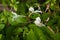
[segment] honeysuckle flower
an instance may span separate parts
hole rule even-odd
[[[43,12],[39,10],[35,10],[35,12],[33,7],[30,7],[29,10],[30,12],[35,13],[41,13]]]
[[[41,22],[41,18],[39,17],[37,17],[36,20],[37,21]]]
[[[35,24],[36,25],[40,27],[45,26],[42,22],[41,24],[41,18],[39,17],[38,16],[34,22]]]
[[[30,6],[29,11],[33,13],[34,12],[34,8],[32,6],[31,8]]]
[[[12,11],[13,16],[12,20],[13,22],[16,18],[21,17],[27,17],[23,15],[19,15]]]
[[[13,16],[12,21],[13,21],[19,16],[14,12],[12,11]]]

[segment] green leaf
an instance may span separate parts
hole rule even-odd
[[[47,0],[44,4],[46,4],[50,3],[51,0]]]
[[[54,37],[55,39],[53,40],[60,40],[60,33],[57,33]]]
[[[0,31],[2,31],[4,29],[5,25],[4,24],[0,24]]]
[[[49,17],[49,13],[43,13],[42,15],[42,19],[43,21],[47,19]]]
[[[41,27],[40,29],[42,30],[45,35],[45,36],[47,39],[48,40],[54,40],[54,35],[56,35],[52,33],[51,30],[47,29],[49,28],[45,26],[46,27]]]
[[[27,23],[28,20],[26,18],[22,17],[18,17],[18,19],[17,17],[15,21],[18,23]]]
[[[46,24],[49,26],[52,26],[54,22],[54,20],[48,20],[50,21]]]
[[[16,0],[11,0],[12,3],[16,3]]]
[[[14,37],[13,35],[12,40],[20,40],[19,37],[20,39],[19,35],[17,35]]]
[[[17,13],[22,15],[26,15],[28,11],[27,7],[25,3],[20,3],[19,5],[18,3],[17,12]],[[24,5],[24,6],[23,7],[23,5]]]
[[[41,40],[46,40],[46,38],[44,34],[43,35],[43,31],[36,27],[34,29],[35,36],[36,34],[37,39]],[[43,39],[43,38],[44,38],[45,39]]]
[[[20,34],[20,32],[23,32],[23,29],[18,27],[18,29],[17,27],[14,31],[14,34]]]
[[[44,36],[42,29],[41,31],[36,25],[32,24],[30,24],[29,27],[33,30],[35,35],[38,40],[46,40],[45,34]]]
[[[50,5],[51,10],[55,10],[56,8],[54,3],[51,3],[51,7]]]
[[[13,16],[11,15],[13,14],[9,11],[4,10],[4,16],[9,17]]]
[[[20,16],[18,17],[13,20],[12,19],[10,16],[8,19],[10,24],[12,25],[16,25],[22,23],[20,24],[24,23],[27,23],[28,22],[27,18],[23,17],[24,16]]]
[[[0,40],[2,39],[2,34],[0,34]]]
[[[4,16],[1,17],[1,22],[4,23],[8,22],[7,21],[7,18]]]
[[[32,29],[31,29],[27,35],[27,40],[37,40],[35,35]]]
[[[37,13],[33,13],[30,17],[32,19],[36,19],[36,17],[41,17],[41,15]]]
[[[26,2],[29,6],[33,6],[34,5],[32,4],[37,2],[37,0],[27,0],[27,2]]]

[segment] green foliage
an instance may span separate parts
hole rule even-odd
[[[18,4],[17,13],[22,15],[26,15],[28,11],[27,8],[26,4],[24,3],[20,3]],[[26,11],[27,11],[27,12],[26,13]]]
[[[31,27],[34,32],[35,35],[37,39],[38,40],[46,40],[46,39],[42,31],[42,30],[39,29],[36,25],[32,24],[30,24],[29,27]],[[45,39],[43,39],[43,38],[44,38]]]
[[[35,18],[40,16],[41,18],[41,15],[37,13],[36,14],[32,14],[30,17],[31,19],[35,19]]]
[[[42,19],[43,21],[47,19],[49,16],[49,14],[48,13],[44,13],[43,15],[42,13]]]
[[[19,32],[23,32],[23,29],[18,27],[18,29],[17,27],[14,31],[14,34],[18,34],[17,35],[21,33]]]
[[[29,30],[31,31],[27,34],[27,40],[37,40],[35,35],[34,34],[33,30]]]
[[[0,11],[0,40],[60,40],[60,0],[0,0],[0,5],[1,3],[0,8],[3,6],[2,10],[1,8]],[[32,7],[34,7],[30,9],[34,11],[32,12],[30,12],[29,8]],[[41,26],[41,27],[37,25],[39,25],[43,24],[46,26]],[[40,20],[39,18],[37,22],[36,21],[38,16],[38,19],[40,16]],[[36,10],[38,11],[40,12],[36,12]],[[46,22],[47,19],[49,20],[47,21]],[[13,14],[12,12],[13,10]],[[47,18],[49,17],[49,19]]]
[[[0,31],[2,31],[4,29],[5,25],[4,24],[0,24]]]
[[[2,34],[0,34],[0,40],[1,40],[2,36]]]

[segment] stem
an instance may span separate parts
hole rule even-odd
[[[55,33],[53,30],[49,25],[48,28],[54,35]]]
[[[29,17],[33,14],[31,12],[28,17]]]
[[[56,33],[60,32],[59,31],[58,27],[56,27],[57,31],[56,29]]]

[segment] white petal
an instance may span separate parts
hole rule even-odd
[[[12,14],[16,16],[18,15],[16,13],[12,11]]]
[[[37,17],[35,21],[34,22],[37,26],[40,25],[41,20],[40,17]]]
[[[34,12],[34,8],[32,7],[30,7],[29,10],[30,12]]]
[[[41,22],[41,18],[39,17],[37,17],[36,20],[37,21]]]
[[[37,17],[35,21],[34,20],[35,25],[36,25],[40,27],[45,26],[42,22],[41,24],[41,20],[40,17]]]
[[[46,26],[44,24],[36,21],[34,21],[35,25],[41,27]]]
[[[42,13],[42,11],[37,10],[33,12],[36,13],[38,13],[36,12]]]
[[[34,22],[36,25],[40,24],[40,22],[35,20]]]

